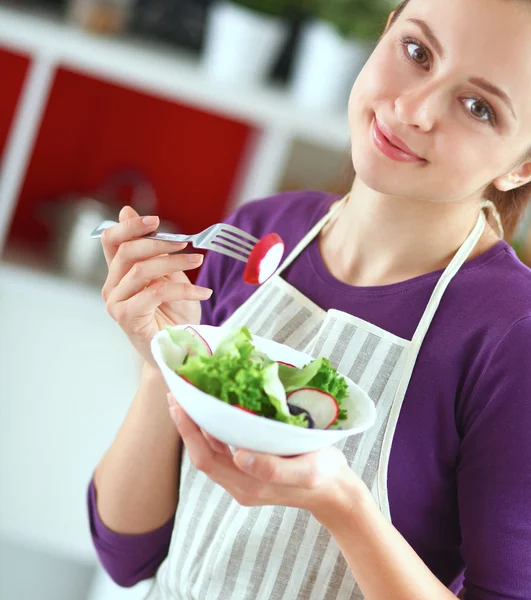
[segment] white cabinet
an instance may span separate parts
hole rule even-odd
[[[113,439],[135,394],[140,374],[140,364],[128,340],[107,313],[98,291],[54,276],[36,273],[20,267],[0,265],[0,538],[85,564],[97,564],[90,537],[86,509],[86,490],[94,468]]]

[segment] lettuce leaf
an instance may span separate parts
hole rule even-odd
[[[246,408],[259,415],[297,426],[307,427],[306,415],[291,415],[286,400],[286,392],[278,376],[278,364],[264,354],[257,351],[252,343],[252,338],[248,329],[244,327],[224,338],[212,356],[201,354],[189,355],[183,364],[175,368],[176,372],[202,391],[232,405],[238,405]]]
[[[190,332],[184,329],[173,329],[170,327],[166,328],[172,341],[175,346],[185,349],[189,354],[209,356],[209,354],[204,345]]]
[[[339,415],[335,425],[339,422],[347,419],[347,414],[345,410],[341,408],[343,400],[348,397],[348,386],[345,380],[327,358],[321,357],[306,365],[303,369],[292,368],[281,364],[279,370],[279,375],[287,393],[303,388],[313,388],[321,390],[333,396],[338,402],[340,409]]]
[[[314,387],[328,393],[337,399],[339,407],[339,413],[338,418],[332,427],[339,425],[341,421],[345,421],[348,417],[347,411],[342,408],[343,400],[348,397],[348,386],[344,378],[339,373],[330,363],[328,359],[323,358],[321,367],[315,376],[310,382],[309,387]]]
[[[278,375],[278,363],[273,363],[273,362],[264,368],[262,382],[264,391],[273,405],[274,405],[278,412],[283,414],[287,417],[291,416],[290,413],[287,402],[286,391]]]
[[[214,356],[218,357],[231,356],[238,356],[247,359],[255,350],[252,340],[251,334],[247,327],[241,327],[225,337],[220,343],[214,352]]]
[[[274,361],[254,347],[251,334],[247,327],[242,327],[226,336],[220,343],[214,353],[210,355],[201,342],[192,334],[185,330],[167,327],[171,340],[165,340],[164,354],[168,365],[176,372],[202,391],[232,405],[239,405],[259,415],[302,427],[308,426],[305,414],[291,416],[287,401],[287,393],[303,388],[317,388],[335,397],[340,407],[339,417],[334,425],[347,418],[346,410],[341,409],[342,402],[348,395],[348,387],[345,380],[325,357],[321,357],[311,362],[303,368],[292,368]]]
[[[310,363],[303,368],[297,368],[289,367],[283,364],[279,364],[279,376],[287,393],[303,388],[310,387],[310,383],[317,375],[321,368],[323,359],[319,358]]]

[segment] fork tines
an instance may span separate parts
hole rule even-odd
[[[224,224],[217,233],[214,238],[210,243],[215,248],[232,257],[240,260],[246,262],[247,258],[259,239],[233,226]]]
[[[223,224],[221,230],[222,234],[231,234],[234,236],[253,243],[253,247],[259,240],[259,239],[248,233],[238,228],[228,224]]]

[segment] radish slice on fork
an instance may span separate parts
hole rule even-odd
[[[251,252],[246,265],[243,278],[246,283],[252,285],[260,285],[266,282],[276,271],[283,257],[285,246],[283,241],[277,233],[271,233],[267,235],[256,244]]]

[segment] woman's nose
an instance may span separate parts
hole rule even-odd
[[[433,82],[429,82],[421,85],[417,85],[397,97],[395,101],[395,109],[397,117],[404,124],[416,127],[421,130],[427,132],[432,130],[436,122],[437,116],[441,114],[443,108],[441,105],[443,101],[439,85]]]

